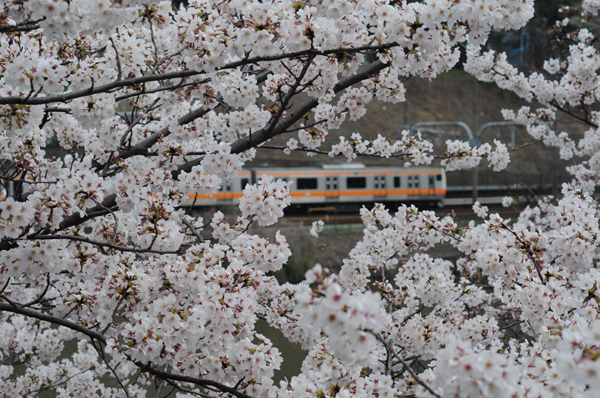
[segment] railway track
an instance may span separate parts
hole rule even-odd
[[[280,219],[280,223],[287,224],[300,224],[311,225],[313,221],[322,220],[327,223],[334,224],[362,224],[362,221],[358,213],[353,213],[344,214],[326,213],[314,214],[293,214],[287,215]],[[473,219],[478,219],[473,211],[471,205],[457,205],[434,209],[424,209],[427,210],[434,210],[437,216],[441,218],[454,212],[456,219],[463,223]],[[515,219],[525,207],[521,205],[512,206],[507,208],[496,205],[488,205],[489,209],[489,214],[497,213],[502,217]]]

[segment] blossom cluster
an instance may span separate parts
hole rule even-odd
[[[420,133],[413,136],[407,131],[402,131],[400,140],[391,140],[379,134],[375,140],[364,140],[360,133],[352,133],[351,142],[340,136],[340,143],[333,145],[329,153],[330,158],[342,154],[349,161],[356,159],[357,155],[375,156],[387,158],[393,157],[397,157],[409,160],[415,165],[424,164],[430,164],[433,160],[431,153],[433,150],[433,143],[423,140]]]
[[[318,265],[306,273],[307,282],[319,282],[318,287],[319,295],[315,296],[307,295],[298,298],[298,310],[301,315],[299,323],[316,335],[323,333],[330,337],[327,344],[332,352],[339,358],[350,364],[360,363],[367,367],[372,360],[374,352],[377,348],[377,341],[373,334],[379,332],[382,326],[381,301],[378,293],[366,292],[362,293],[357,292],[353,295],[349,292],[344,292],[341,286],[331,278],[321,278],[322,268]]]
[[[240,209],[243,217],[251,216],[257,221],[260,226],[267,226],[276,223],[278,219],[283,216],[283,209],[289,205],[291,201],[289,189],[292,183],[280,180],[272,181],[267,175],[263,175],[256,185],[247,185],[244,190],[244,195],[240,201]]]
[[[449,396],[595,397],[600,367],[599,213],[593,193],[600,180],[599,56],[592,31],[583,26],[573,31],[567,17],[555,25],[564,36],[569,54],[545,62],[543,71],[526,74],[511,66],[506,55],[482,50],[492,29],[521,29],[533,15],[533,0],[313,1],[190,0],[175,9],[170,1],[0,1],[0,183],[4,197],[0,202],[0,396],[36,396],[51,391],[59,396],[139,397],[168,395],[173,387],[180,396],[324,397]],[[277,278],[292,256],[290,238],[279,231],[262,228],[276,224],[291,203],[290,183],[265,175],[246,184],[238,206],[198,217],[198,209],[182,208],[183,199],[227,196],[227,186],[271,139],[289,136],[284,152],[299,150],[352,160],[360,156],[380,157],[409,166],[433,163],[433,143],[405,130],[393,137],[355,132],[348,138],[334,134],[346,120],[359,120],[373,101],[396,103],[406,100],[405,80],[416,77],[431,79],[457,65],[464,42],[468,47],[465,69],[478,78],[514,92],[538,105],[503,112],[505,119],[524,124],[533,138],[558,147],[575,178],[557,198],[541,200],[510,220],[475,202],[478,223],[403,203],[391,210],[380,204],[360,210],[364,233],[349,253],[330,269],[312,264],[302,283],[285,283]],[[486,145],[449,140],[441,164],[449,171],[476,167],[486,157],[494,171],[504,170],[510,161],[508,146],[497,140]],[[287,362],[275,343],[257,330],[260,321],[281,332],[288,341],[301,344],[307,353],[298,374],[279,384],[274,372]],[[560,111],[590,126],[583,135],[551,129]],[[598,0],[583,0],[584,22],[600,10]],[[454,249],[453,260],[434,258],[430,249]],[[324,223],[316,221],[310,231],[314,237],[323,231]],[[223,213],[236,213],[229,222]]]

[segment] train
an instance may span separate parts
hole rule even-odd
[[[191,207],[237,205],[247,184],[254,183],[263,175],[292,182],[290,190],[291,204],[289,211],[299,211],[306,210],[310,212],[354,210],[363,204],[377,202],[394,204],[410,202],[442,207],[447,188],[445,169],[429,167],[368,166],[361,163],[347,163],[345,164],[319,164],[307,167],[257,167],[244,169],[231,181],[223,184],[218,192],[212,195],[189,195],[182,203],[182,207]]]

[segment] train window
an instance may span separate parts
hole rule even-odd
[[[401,180],[400,176],[395,176],[394,179],[394,188],[399,188],[401,185]]]
[[[241,179],[241,189],[243,190],[248,183],[249,185],[250,180],[246,178],[242,178],[244,179]]]
[[[419,176],[413,176],[414,186],[415,188],[419,188]]]
[[[442,181],[442,175],[440,174],[439,173],[436,177],[437,181]]]
[[[366,178],[364,177],[348,177],[346,181],[347,188],[350,189],[357,189],[366,188]]]
[[[298,177],[296,186],[298,190],[308,190],[315,189],[317,188],[317,184],[318,182],[316,178],[299,178]]]
[[[408,176],[408,188],[412,188],[413,184],[413,176]]]

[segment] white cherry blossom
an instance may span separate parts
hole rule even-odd
[[[170,1],[0,1],[0,273],[0,396],[37,396],[50,391],[60,397],[83,396],[120,397],[164,396],[174,389],[179,396],[296,397],[446,397],[594,397],[599,386],[600,348],[598,247],[599,213],[594,191],[600,180],[599,55],[592,25],[600,6],[597,0],[582,0],[583,18],[574,18],[568,7],[555,27],[567,39],[564,56],[546,60],[543,70],[525,74],[510,64],[506,54],[482,50],[492,30],[523,28],[534,13],[533,0],[311,1],[191,0],[175,9]],[[392,210],[379,203],[360,211],[364,233],[337,268],[311,263],[302,283],[282,283],[280,270],[292,263],[291,237],[265,227],[276,224],[291,203],[291,183],[265,175],[244,177],[244,166],[260,152],[275,149],[342,158],[377,157],[402,166],[440,164],[448,171],[478,167],[486,157],[494,172],[507,168],[511,153],[503,142],[479,143],[448,140],[446,154],[434,157],[433,144],[418,133],[354,132],[345,138],[336,132],[346,120],[360,120],[374,100],[396,104],[407,100],[406,78],[434,78],[456,66],[463,45],[467,48],[466,70],[481,81],[490,82],[531,102],[531,106],[502,111],[507,120],[524,124],[532,139],[557,147],[574,178],[556,198],[542,199],[510,220],[477,203],[472,208],[481,219],[464,222],[445,210],[435,212],[404,203]],[[297,375],[279,384],[274,373],[288,361],[279,348],[257,329],[262,321],[308,352]],[[226,184],[249,178],[242,191],[232,192],[240,206],[199,217],[189,202],[226,196]],[[588,126],[582,134],[550,128],[565,112]],[[429,250],[454,247],[457,259],[435,259]],[[65,155],[51,156],[51,143],[57,143]],[[309,232],[317,237],[324,223],[316,221]],[[288,138],[284,146],[272,144],[280,137]]]

